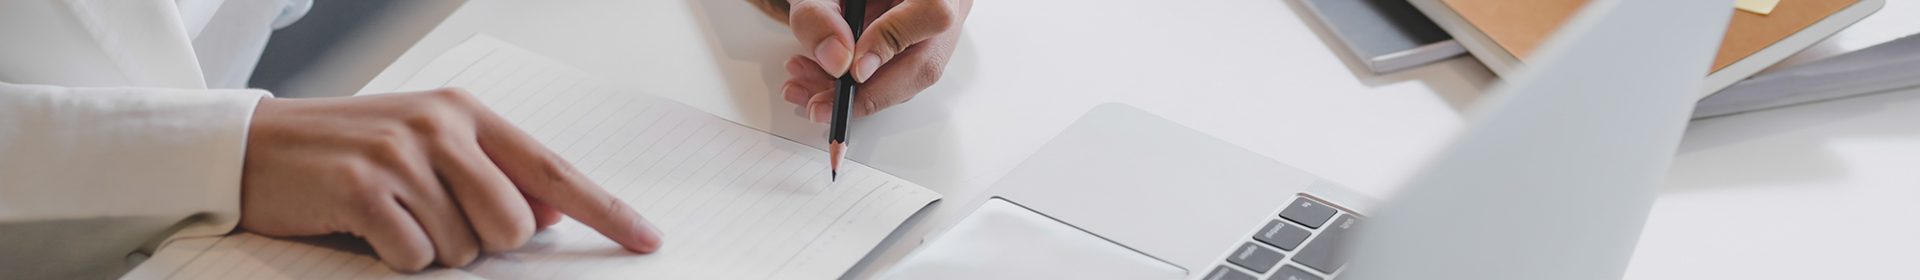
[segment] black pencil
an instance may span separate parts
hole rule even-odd
[[[852,74],[853,69],[849,68],[849,72],[843,74],[836,83],[837,93],[833,108],[828,142],[830,155],[831,180],[836,181],[839,167],[845,153],[848,135],[848,125],[853,113],[852,111],[857,89],[857,83]],[[866,0],[844,0],[842,9],[843,17],[852,31],[853,37],[856,43],[860,39],[863,29],[864,13],[866,9]]]

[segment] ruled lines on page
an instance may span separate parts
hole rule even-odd
[[[172,244],[156,257],[188,255],[169,251],[177,247],[199,252],[183,257],[185,265],[161,278],[193,279],[466,278],[536,279],[619,278],[692,279],[837,278],[909,217],[940,196],[918,185],[855,163],[843,171],[839,182],[828,181],[825,152],[716,117],[687,106],[591,79],[589,75],[480,34],[446,53],[402,84],[403,91],[450,86],[462,87],[569,161],[579,170],[642,213],[665,233],[665,246],[649,256],[630,253],[588,227],[570,220],[538,233],[523,249],[486,255],[468,267],[456,270],[438,269],[415,275],[396,275],[367,253],[352,253],[312,243],[286,241],[247,234]]]

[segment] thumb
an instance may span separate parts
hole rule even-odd
[[[837,78],[847,72],[852,62],[853,46],[852,30],[842,17],[841,0],[790,0],[789,25],[797,39],[803,46],[811,47],[814,60],[829,74]]]
[[[873,21],[862,34],[855,48],[855,53],[861,54],[852,66],[855,79],[864,83],[876,71],[895,56],[913,45],[934,37],[948,30],[956,22],[956,15],[949,0],[907,0],[889,9]]]

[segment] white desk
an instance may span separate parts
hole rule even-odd
[[[856,122],[852,158],[942,192],[948,197],[852,275],[867,276],[904,255],[925,235],[951,224],[976,196],[1093,105],[1108,102],[1125,102],[1376,196],[1383,196],[1462,124],[1462,112],[1495,78],[1474,60],[1463,57],[1384,76],[1365,74],[1293,0],[1123,1],[1100,0],[984,1],[977,3],[945,80],[909,103]],[[1899,265],[1920,262],[1920,221],[1920,171],[1920,90],[1701,121],[1690,132],[1666,195],[1657,206],[1630,274],[1639,278],[1655,278],[1807,275],[1834,272],[1881,276],[1912,272]],[[784,59],[802,51],[782,25],[766,19],[741,0],[605,0],[517,1],[473,0],[394,63],[395,67],[414,69],[473,33],[484,32],[593,72],[624,81],[736,121],[820,147],[825,127],[808,123],[778,96]],[[318,90],[358,84],[373,75],[361,65],[360,74],[316,73],[336,81],[306,82]],[[387,45],[373,48],[397,53],[407,46]],[[368,53],[369,60],[392,58],[393,53]],[[390,86],[398,80],[375,79],[375,86]]]
[[[1693,122],[1660,198],[1643,233],[1628,275],[1634,278],[1709,279],[1916,279],[1920,272],[1910,269],[1920,256],[1920,186],[1920,88]]]

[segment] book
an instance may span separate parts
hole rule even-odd
[[[1714,117],[1869,94],[1920,86],[1920,35],[1920,25],[1913,24],[1913,19],[1920,18],[1920,1],[1888,1],[1882,9],[1807,49],[1795,54],[1747,79],[1734,84],[1714,95],[1701,100],[1694,114],[1695,119]]]
[[[1854,96],[1920,86],[1920,35],[1913,35],[1846,53],[1775,69],[1744,80],[1700,101],[1693,115],[1696,119],[1714,117]]]

